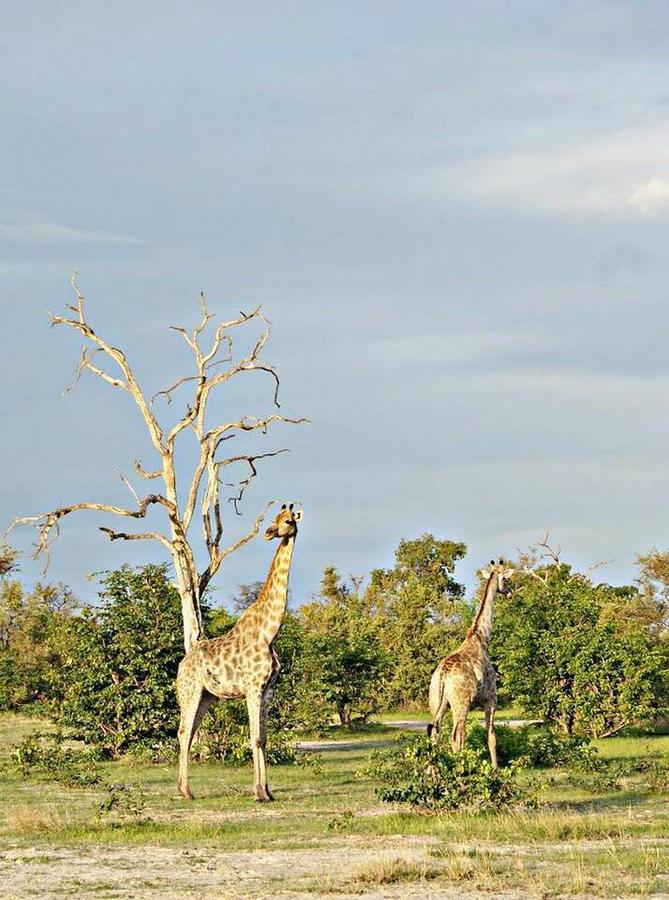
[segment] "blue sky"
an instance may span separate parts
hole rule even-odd
[[[512,555],[548,530],[568,560],[582,566],[609,559],[600,576],[619,583],[633,578],[635,554],[667,543],[669,360],[667,349],[669,261],[669,11],[664,3],[256,3],[90,2],[5,4],[0,45],[2,96],[0,271],[4,341],[0,360],[5,426],[1,448],[0,512],[4,520],[82,499],[129,502],[116,471],[151,453],[129,400],[89,377],[63,399],[80,345],[71,335],[50,329],[45,310],[59,311],[69,296],[69,275],[77,267],[93,325],[128,352],[150,394],[187,371],[187,358],[168,324],[195,322],[199,289],[223,317],[261,301],[275,328],[267,356],[282,372],[284,413],[311,417],[312,425],[268,437],[267,448],[290,445],[292,454],[268,462],[244,505],[248,521],[270,496],[298,498],[306,509],[292,576],[294,602],[309,598],[326,563],[356,575],[390,563],[398,539],[428,532],[466,542],[471,549],[458,574],[471,585],[475,569],[493,555]],[[130,561],[162,559],[161,548],[106,542],[93,515],[82,514],[66,523],[48,574],[90,597],[86,574]],[[222,601],[241,583],[265,577],[270,549],[260,540],[230,559],[218,573],[216,598]],[[222,393],[218,414],[269,411],[270,393]],[[24,558],[22,574],[30,582],[38,570]],[[26,550],[31,534],[23,531],[14,541]],[[230,520],[231,538],[244,525]]]

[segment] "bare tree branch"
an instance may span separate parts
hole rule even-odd
[[[65,517],[73,512],[81,510],[89,510],[109,513],[123,517],[127,517],[139,519],[145,517],[150,506],[154,504],[160,504],[166,507],[172,513],[174,508],[163,495],[153,494],[144,498],[139,502],[137,511],[113,505],[90,502],[84,502],[58,508],[49,512],[33,516],[15,518],[5,533],[7,536],[15,527],[31,524],[37,526],[38,538],[32,558],[37,559],[44,554],[46,560],[44,572],[47,570],[49,561],[49,549],[60,533],[60,521]]]
[[[136,459],[134,462],[134,468],[137,473],[142,477],[149,480],[161,477],[163,474],[161,470],[152,471],[152,472],[145,470],[142,466],[141,459]]]
[[[51,316],[52,325],[65,325],[79,332],[102,352],[106,353],[120,368],[125,380],[114,379],[92,364],[90,354],[83,353],[77,368],[79,375],[83,368],[88,368],[115,386],[122,387],[130,393],[138,407],[148,429],[154,446],[161,456],[165,456],[166,449],[163,443],[162,431],[141,390],[134,374],[123,352],[112,346],[93,330],[86,321],[84,312],[85,302],[77,282],[77,273],[75,272],[70,280],[77,299],[77,307],[69,306],[67,307],[77,313],[77,319],[72,319],[55,315]]]
[[[282,449],[255,455],[246,455],[231,457],[216,463],[217,474],[220,476],[220,470],[230,464],[243,461],[247,463],[250,469],[249,475],[238,482],[227,482],[226,486],[238,489],[239,493],[229,499],[233,504],[237,515],[241,515],[238,505],[241,501],[244,493],[258,473],[255,463],[258,460],[273,457],[283,453],[290,452],[289,448],[282,448]]]
[[[218,459],[217,454],[224,442],[246,433],[258,431],[264,434],[272,423],[301,424],[309,420],[273,414],[264,417],[248,416],[213,426],[207,424],[207,406],[212,390],[244,372],[259,371],[271,376],[273,384],[273,403],[279,408],[280,380],[275,368],[262,357],[270,336],[270,322],[263,316],[260,305],[216,326],[206,346],[205,335],[213,317],[203,293],[199,297],[200,319],[191,331],[180,325],[171,326],[181,337],[193,355],[194,370],[147,400],[125,354],[94,330],[87,320],[84,295],[78,287],[76,271],[71,280],[76,302],[66,305],[71,315],[51,315],[52,325],[65,325],[82,336],[86,342],[77,363],[72,386],[77,384],[86,370],[111,386],[128,392],[138,408],[160,461],[157,469],[144,468],[140,459],[134,461],[134,473],[146,480],[162,479],[164,490],[141,499],[130,481],[119,471],[120,478],[132,494],[137,505],[136,509],[94,502],[84,502],[62,507],[40,515],[14,519],[9,531],[18,525],[33,524],[38,529],[34,557],[43,556],[48,568],[50,547],[59,535],[61,520],[75,511],[89,510],[138,519],[144,518],[152,504],[162,505],[167,515],[170,535],[157,531],[131,533],[102,526],[101,530],[113,541],[156,540],[170,551],[176,573],[184,621],[184,640],[187,651],[202,635],[201,595],[225,558],[256,535],[270,504],[266,506],[247,533],[224,549],[220,547],[224,531],[220,494],[222,470],[238,462],[248,466],[248,474],[239,480],[226,483],[235,493],[227,499],[239,514],[239,503],[258,473],[258,461],[286,452],[286,448],[263,453],[239,453],[226,459]],[[175,458],[177,437],[187,429],[195,435],[199,450],[190,480],[182,491],[186,499],[182,509],[178,496]],[[185,412],[169,430],[164,432],[151,405],[162,395],[170,403],[176,390],[190,384],[193,393]],[[203,529],[209,563],[201,573],[196,565],[194,550],[188,538],[188,529],[200,498]],[[235,328],[254,321],[264,324],[250,349],[235,360],[231,333]],[[98,361],[105,356],[118,370],[109,372]]]
[[[202,594],[225,558],[247,543],[257,535],[268,510],[278,501],[272,500],[266,503],[262,511],[257,517],[251,529],[244,535],[232,544],[223,550],[217,552],[215,557],[201,574],[199,585]]]
[[[158,532],[133,533],[117,532],[108,527],[100,526],[99,530],[109,535],[110,541],[121,539],[128,541],[137,540],[155,540],[161,543],[171,551],[173,546],[171,541],[164,535]]]
[[[537,546],[544,550],[543,556],[552,560],[553,565],[559,565],[562,549],[559,545],[556,551],[548,544],[549,532],[546,530],[543,540],[538,542]]]

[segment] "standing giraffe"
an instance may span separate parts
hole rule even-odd
[[[439,663],[431,678],[429,693],[429,702],[431,722],[427,727],[428,735],[436,739],[446,710],[450,706],[452,713],[453,724],[451,736],[451,745],[454,751],[460,751],[464,747],[466,734],[466,717],[471,706],[482,707],[485,711],[488,745],[493,768],[497,769],[496,738],[494,728],[494,718],[496,707],[496,676],[488,655],[487,649],[491,634],[495,597],[497,593],[508,594],[508,580],[515,570],[506,567],[502,558],[497,564],[491,559],[491,569],[480,572],[487,580],[479,608],[465,639],[457,649]]]
[[[287,602],[288,579],[298,522],[304,513],[284,504],[264,535],[267,541],[278,537],[279,543],[264,586],[256,601],[245,610],[233,628],[223,636],[198,642],[180,662],[177,678],[177,692],[181,713],[179,732],[180,754],[178,785],[179,792],[188,799],[194,799],[188,784],[188,757],[193,738],[205,713],[215,700],[246,698],[254,769],[254,796],[257,801],[274,800],[267,784],[265,753],[268,708],[273,686],[278,676],[280,665],[273,643],[283,621]]]

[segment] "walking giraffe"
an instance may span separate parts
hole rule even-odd
[[[257,801],[274,800],[267,783],[265,753],[268,706],[274,684],[279,674],[280,664],[273,644],[286,612],[288,581],[298,522],[304,513],[284,504],[264,535],[266,540],[279,539],[279,544],[263,588],[256,601],[245,611],[231,630],[222,637],[197,642],[180,663],[177,678],[177,692],[181,713],[179,732],[180,754],[178,788],[183,797],[193,799],[188,782],[188,757],[193,738],[206,712],[215,700],[246,698],[254,769],[254,796]]]
[[[479,608],[465,639],[457,649],[439,663],[431,678],[429,693],[429,702],[431,721],[427,728],[429,735],[436,739],[446,710],[450,705],[453,722],[451,736],[451,745],[454,751],[460,751],[464,746],[466,734],[466,718],[471,707],[482,707],[485,711],[488,745],[493,768],[497,769],[496,740],[494,726],[497,693],[495,672],[488,656],[487,649],[491,634],[495,598],[497,593],[508,594],[508,580],[515,570],[506,567],[501,558],[497,564],[491,559],[491,568],[480,573],[487,579]]]

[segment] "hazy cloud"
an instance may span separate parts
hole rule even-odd
[[[669,182],[656,173],[669,171],[669,128],[664,127],[642,133],[622,133],[566,147],[553,146],[537,151],[498,156],[480,156],[471,160],[446,166],[435,177],[445,199],[450,195],[464,201],[493,206],[502,206],[507,214],[535,213],[572,216],[622,216],[637,213],[654,215],[669,208]]]
[[[652,216],[665,212],[669,209],[669,182],[662,178],[652,178],[638,186],[629,197],[630,204],[636,209],[643,214]]]
[[[140,244],[139,240],[129,236],[101,230],[80,229],[53,223],[38,221],[24,223],[16,223],[0,222],[0,240],[31,244]]]

